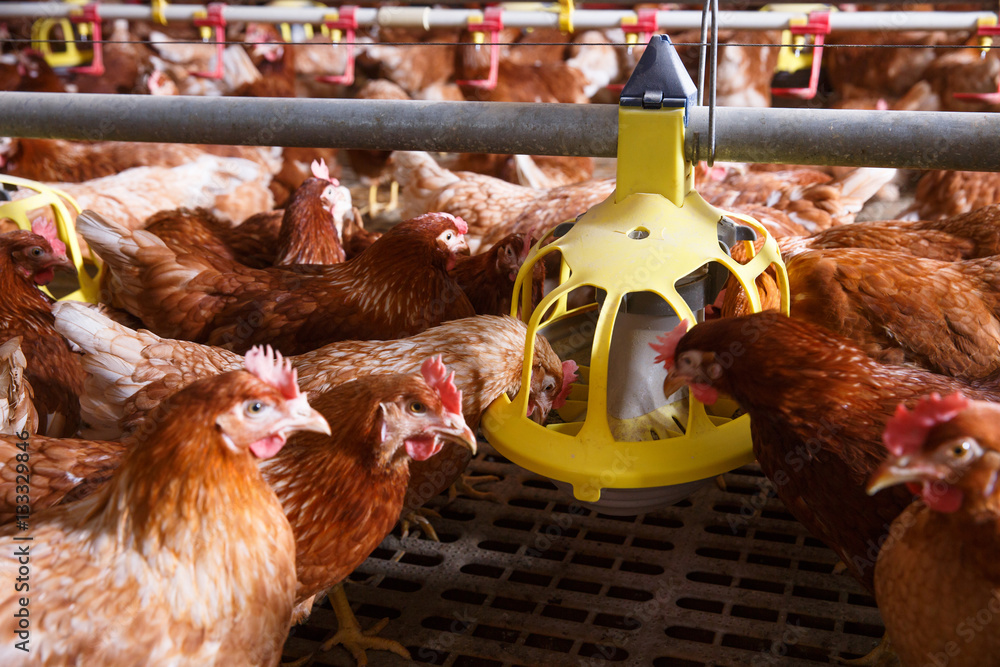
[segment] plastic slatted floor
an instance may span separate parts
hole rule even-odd
[[[691,667],[706,665],[813,665],[866,654],[884,632],[874,601],[848,574],[834,574],[837,556],[807,533],[774,496],[755,465],[725,475],[726,491],[711,483],[673,507],[637,517],[610,517],[582,508],[547,481],[506,461],[485,445],[469,471],[503,478],[489,487],[502,502],[458,498],[447,506],[442,496],[431,502],[444,516],[433,521],[443,542],[434,543],[421,534],[401,540],[395,533],[361,566],[345,589],[363,628],[386,616],[392,620],[381,635],[403,642],[418,663],[463,667],[534,665],[641,665]],[[294,631],[286,646],[287,659],[312,651],[338,627],[327,601]],[[339,647],[317,657],[316,665],[354,665],[349,653]],[[371,665],[403,665],[407,662],[385,652],[370,652]]]

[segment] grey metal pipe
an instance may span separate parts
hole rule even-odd
[[[256,98],[220,98],[14,93],[0,93],[0,136],[284,146],[325,146],[360,149],[511,153],[614,157],[617,145],[617,106],[602,105]],[[717,109],[717,161],[1000,171],[1000,114],[721,107]],[[704,106],[690,109],[685,151],[691,159],[707,159],[708,111]]]
[[[129,96],[61,94],[1,93],[0,98],[0,136],[43,137],[75,139],[292,146],[322,146],[387,150],[398,149],[441,151],[614,156],[616,149],[616,107],[611,105],[531,104],[475,102],[382,101],[377,100]]]
[[[979,17],[996,16],[990,12],[942,12],[875,11],[871,12],[833,12],[830,17],[831,31],[975,30]],[[224,15],[230,21],[318,23],[335,9],[327,7],[305,7],[301,8],[233,5],[226,8]],[[721,11],[719,29],[772,30],[787,28],[790,19],[805,17],[804,12],[765,11]],[[359,8],[357,15],[359,26],[408,27],[413,25],[414,12],[419,14],[424,11],[419,7],[372,8]],[[63,17],[79,7],[62,3],[46,2],[12,2],[0,4],[0,19],[16,17]],[[611,28],[620,27],[622,18],[636,15],[631,10],[575,10],[574,15],[575,30]],[[513,28],[558,28],[558,14],[554,12],[503,11],[504,24]],[[476,10],[432,8],[426,11],[426,26],[432,28],[465,27],[470,17],[482,13]],[[690,10],[656,12],[660,30],[698,29],[702,12]],[[101,5],[101,16],[106,19],[151,20],[151,8],[146,5]],[[204,11],[204,5],[167,4],[164,14],[168,21],[191,21],[196,11]]]
[[[716,161],[936,169],[980,171],[1000,171],[1000,155],[991,153],[1000,146],[1000,114],[982,113],[884,111],[770,108],[719,107],[716,111],[718,123]],[[708,117],[707,108],[697,107],[690,111],[685,153],[692,159],[705,159],[707,151]]]

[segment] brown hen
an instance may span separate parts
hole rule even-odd
[[[55,235],[55,226],[35,227],[45,233],[45,237],[23,230],[0,235],[0,291],[4,296],[0,301],[0,340],[19,336],[26,364],[25,375],[33,390],[34,405],[38,413],[40,431],[51,436],[69,437],[75,434],[80,424],[79,396],[83,390],[84,375],[78,356],[71,351],[68,342],[55,331],[50,299],[37,288],[52,281],[55,266],[76,270],[65,254],[65,248]]]
[[[429,214],[396,225],[366,251],[348,262],[329,266],[299,267],[297,271],[275,268],[259,270],[205,258],[193,253],[176,253],[149,232],[127,230],[87,210],[78,218],[78,229],[109,267],[109,291],[116,306],[124,307],[158,334],[223,345],[240,352],[257,343],[269,343],[288,354],[298,354],[339,339],[399,339],[445,321],[474,315],[471,304],[447,273],[465,244],[463,234],[468,228],[462,220],[446,214]]]
[[[350,192],[330,176],[324,164],[314,163],[315,176],[306,180],[295,192],[285,209],[257,214],[234,227],[220,220],[205,209],[165,211],[156,214],[146,221],[142,228],[154,234],[177,252],[205,252],[219,258],[257,268],[298,264],[335,264],[344,261],[344,251],[340,241],[339,227],[350,210]]]
[[[440,354],[447,366],[457,371],[455,381],[463,397],[463,413],[470,428],[477,429],[482,412],[503,393],[513,396],[520,388],[527,328],[521,321],[508,317],[479,316],[446,323],[404,340],[384,342],[344,341],[290,359],[299,373],[301,385],[310,392],[322,392],[362,375],[415,372],[426,357]],[[57,320],[59,328],[86,350],[84,361],[88,376],[83,406],[88,422],[98,430],[99,437],[117,438],[138,428],[148,411],[178,389],[199,378],[238,367],[242,358],[232,352],[184,341],[162,339],[146,331],[133,331],[80,304],[59,304]],[[542,423],[568,393],[574,364],[560,361],[545,338],[537,334],[528,406],[532,417]],[[415,510],[451,484],[466,467],[470,457],[466,448],[447,445],[438,457],[411,465],[412,481],[406,502],[407,510]]]
[[[511,234],[494,245],[489,251],[469,257],[460,257],[450,273],[465,293],[477,315],[510,315],[516,277],[536,239],[524,234]],[[545,275],[544,262],[537,262],[534,267],[532,307],[540,301]]]
[[[882,430],[900,402],[912,405],[926,393],[962,391],[983,400],[999,400],[1000,392],[992,382],[967,383],[920,369],[876,363],[848,339],[812,324],[771,312],[705,322],[684,333],[684,323],[665,338],[661,351],[671,389],[679,382],[687,383],[698,400],[711,405],[721,392],[735,399],[750,416],[754,455],[790,512],[837,553],[853,576],[871,591],[875,560],[892,520],[910,504],[913,495],[901,489],[891,489],[872,497],[865,494],[865,483],[886,457],[880,442]]]
[[[912,412],[900,410],[887,425],[884,441],[892,456],[873,476],[868,487],[871,492],[903,483],[920,492],[920,502],[914,502],[890,527],[890,536],[880,552],[875,571],[876,600],[894,650],[905,665],[946,664],[952,667],[968,667],[992,664],[1000,651],[1000,636],[989,630],[1000,596],[1000,567],[995,556],[1000,545],[1000,496],[995,485],[1000,468],[1000,405],[968,400],[959,394],[942,398],[934,395],[924,399]]]
[[[499,179],[469,172],[452,172],[442,167],[427,153],[396,151],[393,155],[396,177],[403,189],[401,195],[401,211],[404,216],[439,210],[461,216],[469,225],[469,246],[474,255],[512,233],[525,233],[539,238],[552,227],[567,220],[571,220],[611,194],[615,184],[612,179],[590,181],[546,191],[515,185]]]
[[[19,565],[16,546],[31,559],[31,631],[23,638],[26,654],[14,646],[21,593],[11,590],[0,599],[7,641],[0,648],[3,664],[53,665],[80,662],[113,666],[145,664],[277,665],[289,627],[295,598],[295,557],[293,533],[273,490],[267,487],[253,459],[274,456],[291,430],[329,431],[329,426],[307,403],[294,384],[294,373],[249,362],[259,377],[238,370],[190,385],[165,405],[148,436],[131,447],[111,481],[89,498],[30,516],[31,542],[15,542],[23,534],[12,525],[0,530],[0,540],[6,545],[0,565],[5,577],[16,577]]]

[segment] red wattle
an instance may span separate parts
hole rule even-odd
[[[440,451],[444,444],[434,437],[428,438],[412,438],[405,441],[404,445],[409,456],[416,461],[423,461],[429,459]]]
[[[267,459],[277,454],[284,446],[286,439],[283,435],[275,434],[252,443],[249,448],[256,457],[262,459]]]
[[[34,281],[37,285],[41,285],[43,286],[49,284],[54,278],[54,270],[52,267],[48,267],[39,271],[34,274]]]
[[[929,508],[935,511],[943,513],[953,513],[957,511],[961,508],[964,497],[964,493],[959,489],[949,485],[945,485],[944,491],[935,490],[933,482],[924,482],[922,492],[922,496]]]
[[[718,390],[709,385],[698,383],[691,383],[689,387],[692,393],[697,400],[706,405],[713,405],[718,399]]]

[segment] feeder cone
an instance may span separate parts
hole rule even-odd
[[[787,275],[775,241],[757,220],[711,207],[693,188],[693,168],[683,154],[687,109],[694,104],[696,89],[667,37],[654,35],[622,93],[620,102],[617,189],[608,199],[587,211],[573,225],[561,225],[541,239],[528,255],[516,280],[514,297],[528,326],[521,390],[512,400],[503,395],[487,409],[482,425],[487,438],[499,452],[517,464],[568,486],[577,499],[606,513],[635,514],[672,504],[707,480],[753,460],[747,416],[735,417],[739,406],[723,398],[707,409],[684,390],[664,397],[665,370],[648,344],[683,320],[696,323],[732,273],[747,291],[754,311],[761,307],[754,280],[774,264],[786,313],[788,305]],[[593,332],[593,342],[566,404],[558,412],[564,423],[541,426],[526,418],[535,335],[569,327]],[[534,265],[554,252],[560,259],[559,284],[531,310],[531,285]],[[722,246],[759,237],[767,239],[758,254],[744,266],[734,261]],[[571,292],[590,288],[597,294],[595,302],[569,310],[567,297]]]

